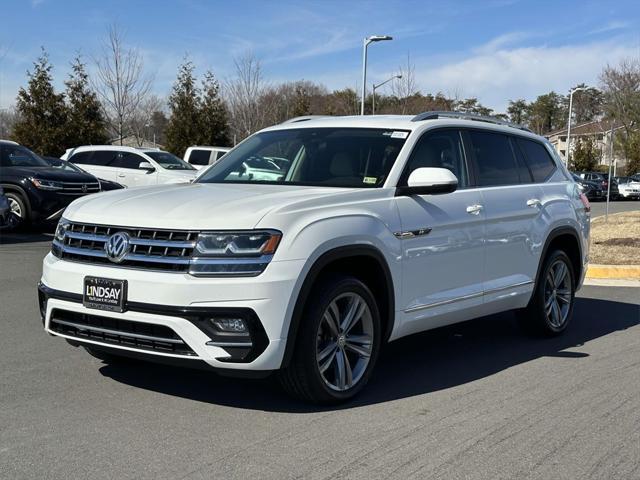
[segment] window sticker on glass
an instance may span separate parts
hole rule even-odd
[[[408,132],[404,131],[395,131],[391,134],[391,138],[395,138],[406,139],[408,135]]]
[[[377,182],[377,178],[375,177],[364,177],[363,179],[363,183],[368,184],[374,184]]]

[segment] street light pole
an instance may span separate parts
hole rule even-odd
[[[361,109],[360,114],[364,115],[365,102],[366,94],[366,81],[367,59],[367,48],[369,44],[374,42],[392,40],[393,37],[386,35],[373,35],[375,36],[366,37],[363,42],[363,55],[362,82],[361,105]]]
[[[375,113],[375,93],[376,89],[395,79],[401,79],[403,75],[399,74],[401,75],[395,75],[392,77],[377,85],[374,82],[372,85],[372,115],[376,114]]]
[[[570,138],[571,128],[572,108],[572,104],[573,94],[577,91],[581,91],[588,90],[588,87],[576,87],[570,91],[570,97],[568,118],[567,137],[567,152],[565,157],[566,161],[566,167],[569,168],[569,163],[571,148],[571,142]]]

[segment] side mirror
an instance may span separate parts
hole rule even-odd
[[[456,190],[458,185],[458,179],[451,171],[445,168],[423,167],[412,171],[407,181],[407,186],[398,186],[396,196],[423,195],[451,193]]]
[[[144,170],[149,174],[155,172],[156,170],[151,163],[145,161],[141,161],[137,169]]]

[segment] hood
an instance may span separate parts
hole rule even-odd
[[[64,213],[64,217],[75,222],[134,227],[201,230],[208,229],[253,229],[263,217],[272,210],[338,192],[345,192],[345,189],[329,187],[233,184],[165,184],[154,186],[118,190],[87,196],[73,202]]]
[[[96,177],[88,173],[75,172],[68,170],[63,170],[58,168],[40,167],[3,167],[6,175],[18,176],[27,178],[32,177],[44,180],[67,182],[84,182],[88,183],[97,181]]]

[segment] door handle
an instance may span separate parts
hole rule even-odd
[[[477,205],[472,205],[467,207],[466,210],[467,213],[474,215],[479,215],[479,214],[483,208],[483,206],[481,205],[475,204]]]
[[[127,176],[124,174],[118,174],[118,177],[120,178],[124,178]]]
[[[534,199],[530,199],[526,202],[527,206],[532,207],[537,207],[541,206],[541,202],[539,199],[533,198]]]

